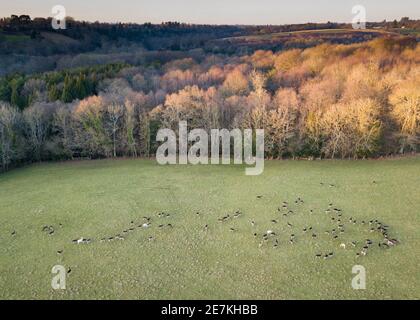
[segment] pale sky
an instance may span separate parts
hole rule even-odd
[[[66,14],[80,20],[108,22],[131,22],[142,23],[146,22],[159,23],[163,21],[175,21],[204,24],[282,24],[312,22],[352,22],[352,6],[360,4],[366,7],[368,21],[378,21],[399,19],[404,16],[420,20],[420,0],[277,0],[111,0],[0,0],[0,17],[9,16],[13,14],[28,14],[32,17],[43,17],[52,16],[51,8],[56,5],[63,5],[66,9]]]

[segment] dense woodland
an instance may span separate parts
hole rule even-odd
[[[121,42],[119,49],[71,56],[60,66],[54,57],[55,71],[19,73],[6,73],[0,80],[0,160],[2,170],[31,161],[116,157],[122,156],[145,157],[153,155],[157,147],[155,136],[158,128],[178,128],[179,120],[188,120],[189,128],[265,128],[266,157],[278,159],[292,157],[319,158],[364,158],[418,152],[420,143],[420,47],[415,37],[397,36],[385,36],[362,42],[347,44],[325,43],[305,48],[228,53],[207,51],[201,48],[208,39],[199,38],[196,31],[187,31],[195,40],[185,49],[179,47],[147,48]],[[237,32],[241,27],[225,27],[208,34],[211,39]],[[135,36],[124,26],[107,25],[112,32],[120,32],[116,38]],[[162,37],[159,33],[178,28],[180,34],[189,30],[185,25],[175,25],[167,30],[160,25],[157,38]],[[98,32],[92,25],[92,32]],[[201,26],[204,33],[207,27]]]
[[[312,23],[288,25],[242,26],[220,25],[195,25],[176,22],[164,22],[160,24],[146,23],[142,24],[124,23],[113,24],[107,23],[79,21],[67,17],[65,29],[54,30],[51,26],[51,18],[32,18],[28,15],[14,16],[0,19],[0,77],[18,72],[24,75],[49,71],[57,71],[104,64],[125,62],[134,65],[145,64],[150,60],[159,62],[164,54],[186,56],[200,52],[207,54],[218,54],[241,55],[248,54],[260,49],[276,51],[296,48],[303,49],[327,42],[338,44],[348,44],[369,41],[377,36],[376,32],[383,30],[393,32],[411,34],[420,30],[420,20],[411,20],[406,17],[399,21],[367,23],[367,27],[374,32],[353,32],[351,24],[329,22],[325,23]],[[298,34],[304,31],[328,30],[348,30],[348,33],[334,32]],[[272,39],[271,35],[280,33],[285,36]],[[250,37],[259,37],[263,37],[257,41],[250,41]]]

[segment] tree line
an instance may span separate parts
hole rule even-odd
[[[81,74],[88,78],[92,74],[75,72],[73,81],[65,71],[61,76],[59,94],[49,100],[48,77],[36,79],[39,83],[33,91],[34,98],[23,108],[10,100],[0,103],[0,157],[3,170],[19,164],[33,161],[128,156],[152,156],[157,148],[155,137],[159,128],[177,129],[179,120],[188,120],[189,129],[242,128],[265,129],[265,154],[267,158],[309,157],[332,158],[361,158],[418,152],[420,142],[420,46],[414,41],[404,37],[377,39],[366,43],[346,45],[323,44],[312,48],[274,52],[261,50],[249,55],[233,56],[207,54],[198,59],[186,58],[172,60],[162,65],[134,66],[122,65],[97,81],[94,92],[79,88],[66,99],[65,87],[80,88]]]

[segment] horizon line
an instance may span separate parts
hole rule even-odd
[[[351,22],[345,22],[326,20],[328,21],[311,21],[291,23],[277,24],[240,24],[218,23],[203,23],[180,21],[174,20],[170,20],[158,22],[146,21],[142,22],[122,21],[97,20],[93,21],[88,19],[79,19],[69,15],[65,17],[80,22],[96,23],[119,24],[127,24],[140,25],[149,24],[157,25],[172,22],[176,22],[181,24],[190,25],[198,25],[221,26],[282,26],[293,25],[316,24],[325,24],[329,23],[338,24],[347,24],[351,25]],[[399,21],[403,18],[407,17],[412,21],[420,20],[420,18],[413,18],[406,16],[400,17],[389,20],[385,19],[368,21],[365,23],[377,23]],[[32,20],[39,18],[44,19],[52,19],[53,17],[49,16],[45,17],[41,16],[32,16],[27,13],[17,14],[13,13],[7,16],[0,17],[0,19],[10,18],[13,15],[20,16],[24,15],[28,15]]]

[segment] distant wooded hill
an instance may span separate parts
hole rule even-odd
[[[31,19],[30,15],[13,16],[0,19],[0,54],[10,54],[51,55],[55,54],[87,52],[110,44],[118,46],[133,43],[141,44],[146,50],[187,50],[195,48],[206,48],[206,43],[211,40],[233,37],[257,35],[265,35],[275,33],[292,32],[308,30],[351,29],[350,24],[328,22],[324,23],[313,23],[286,25],[247,26],[219,25],[198,25],[175,22],[165,22],[160,24],[106,23],[79,21],[67,17],[65,30],[54,30],[51,26],[52,18],[37,18]],[[411,20],[406,17],[399,21],[387,22],[368,23],[366,28],[384,29],[389,30],[399,28],[407,30],[420,30],[420,20]]]

